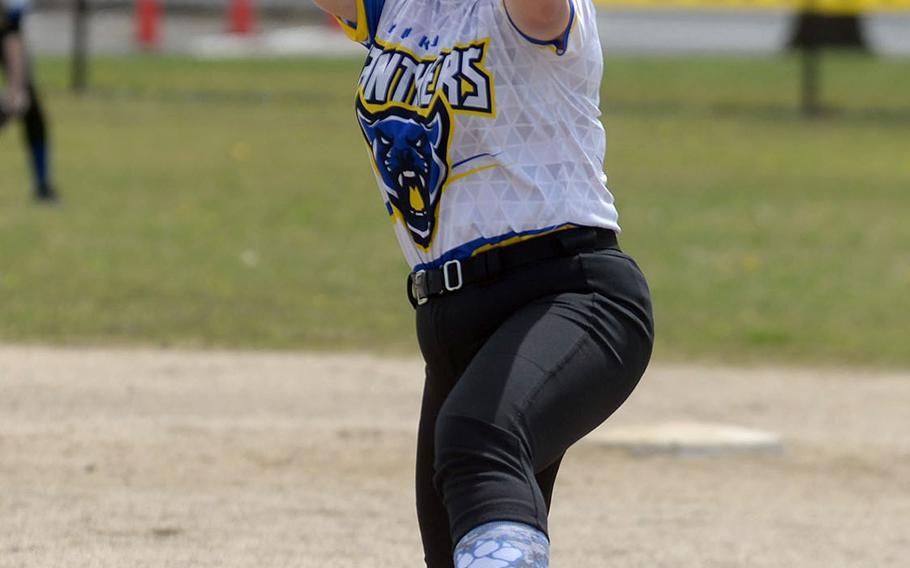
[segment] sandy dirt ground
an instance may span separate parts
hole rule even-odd
[[[417,360],[358,355],[276,354],[0,347],[0,567],[234,567],[393,568],[422,566],[412,495],[414,431],[422,368]],[[752,369],[655,365],[627,404],[605,428],[681,419],[729,423],[775,431],[783,437],[784,449],[778,453],[700,456],[633,455],[586,440],[571,450],[563,468],[551,517],[554,568],[635,567],[904,567],[910,554],[910,373],[765,368]]]

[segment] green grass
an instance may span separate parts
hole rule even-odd
[[[105,343],[415,351],[411,310],[404,297],[404,265],[375,185],[350,107],[357,61],[205,61],[136,57],[94,61],[91,93],[81,98],[67,94],[65,61],[43,60],[38,67],[53,120],[58,177],[65,200],[59,208],[41,208],[31,204],[17,133],[3,132],[0,142],[0,341],[78,344]],[[624,247],[638,259],[652,284],[658,325],[657,358],[904,366],[910,361],[910,62],[833,54],[825,59],[823,88],[829,112],[817,119],[804,119],[796,112],[798,68],[796,59],[607,59],[603,102],[610,141],[607,171],[622,214]]]

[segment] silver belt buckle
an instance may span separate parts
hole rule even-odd
[[[428,303],[428,298],[426,294],[426,270],[420,270],[413,273],[412,277],[411,288],[412,295],[419,306]]]
[[[462,266],[460,260],[452,260],[445,263],[442,268],[445,288],[448,292],[452,292],[461,289],[463,285],[463,279]],[[457,283],[453,284],[450,275],[450,267],[455,266],[455,274],[457,277]]]

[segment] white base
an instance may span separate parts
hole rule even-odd
[[[774,433],[750,429],[732,425],[680,421],[654,424],[622,427],[610,427],[609,423],[594,431],[585,439],[588,443],[610,448],[621,449],[637,455],[662,454],[691,455],[714,455],[740,453],[780,453],[783,448],[780,436]]]

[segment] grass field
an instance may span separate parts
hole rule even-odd
[[[233,347],[413,350],[412,312],[404,297],[404,265],[373,180],[350,108],[356,61],[244,61],[216,62],[134,57],[94,61],[92,93],[80,98],[67,94],[65,61],[40,60],[38,69],[53,119],[58,176],[64,200],[60,207],[40,208],[31,203],[17,132],[2,132],[0,146],[0,341],[81,344],[111,343]],[[611,141],[606,164],[624,224],[623,246],[639,260],[652,284],[658,324],[659,358],[910,366],[910,62],[837,54],[825,60],[824,91],[830,112],[818,119],[803,119],[796,110],[798,69],[796,59],[608,59],[604,87],[605,121]]]

